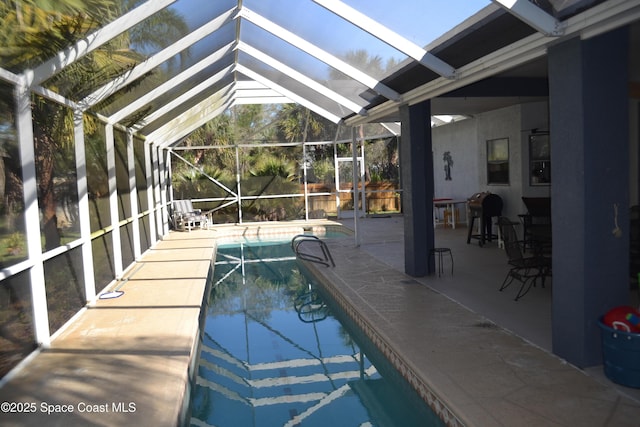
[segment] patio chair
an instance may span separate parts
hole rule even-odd
[[[522,197],[522,200],[527,209],[527,213],[519,215],[523,224],[523,231],[524,249],[531,248],[535,251],[540,252],[550,252],[551,248],[551,199],[548,197]]]
[[[540,278],[542,287],[544,287],[545,277],[551,273],[551,259],[547,257],[537,255],[525,257],[523,254],[522,242],[518,240],[514,224],[509,218],[503,217],[499,217],[498,222],[505,250],[510,268],[499,290],[501,291],[508,287],[515,279],[522,284],[515,298],[516,302],[529,291],[531,287],[535,285]]]
[[[191,200],[173,200],[173,210],[172,221],[175,229],[180,230],[185,230],[189,231],[197,226],[204,229],[208,227],[209,222],[208,215],[199,209],[194,209]]]

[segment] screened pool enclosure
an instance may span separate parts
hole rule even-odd
[[[38,346],[47,347],[56,331],[171,230],[172,200],[189,199],[218,223],[304,219],[399,211],[408,183],[417,175],[404,176],[404,163],[423,170],[429,163],[411,164],[414,151],[403,153],[400,135],[406,131],[449,123],[482,110],[479,103],[465,101],[464,108],[452,108],[451,98],[409,123],[409,108],[518,67],[521,74],[541,69],[528,64],[543,59],[548,45],[560,37],[592,37],[637,18],[637,4],[623,1],[545,1],[461,0],[443,2],[407,0],[388,1],[350,0],[73,0],[39,1],[10,0],[0,5],[0,155],[0,373],[4,374]],[[509,100],[512,104],[525,99],[518,94]]]
[[[0,14],[3,19],[0,82],[3,98],[0,120],[2,193],[0,315],[0,371],[4,374],[39,345],[48,346],[53,334],[171,228],[171,200],[191,199],[196,207],[210,211],[215,223],[299,219],[346,215],[354,209],[353,182],[357,182],[357,210],[372,212],[400,211],[398,123],[346,125],[343,119],[350,115],[367,116],[364,108],[374,98],[399,100],[399,94],[379,81],[409,56],[315,1],[217,1],[184,0],[124,1],[94,0],[83,2],[4,2]],[[335,38],[322,29],[312,34],[310,23],[319,20],[333,25]],[[406,34],[398,39],[413,46],[431,41]],[[417,6],[408,1],[393,13],[398,17]],[[464,13],[470,15],[488,2],[478,2]],[[250,123],[233,127],[228,123],[241,117]],[[342,40],[353,40],[352,46],[342,46]],[[466,16],[457,15],[451,18],[461,22]],[[288,19],[293,12],[301,18]]]
[[[54,165],[49,200],[37,199],[40,207],[32,213],[35,221],[46,219],[45,206],[52,208],[50,223],[41,222],[41,228],[27,226],[29,211],[17,194],[10,193],[27,187],[29,181],[20,182],[20,153],[8,151],[19,147],[11,129],[6,131],[4,165],[8,176],[16,179],[5,184],[5,195],[2,262],[4,275],[2,285],[3,337],[3,373],[34,348],[36,296],[37,288],[29,285],[35,268],[44,277],[33,283],[44,283],[42,309],[46,309],[42,325],[45,341],[92,298],[114,280],[146,250],[172,228],[172,200],[190,199],[195,207],[206,210],[215,223],[231,223],[335,217],[353,214],[353,172],[352,141],[251,144],[236,143],[222,147],[197,148],[181,145],[156,153],[150,145],[118,129],[98,130],[83,149],[74,141],[50,156]],[[358,210],[371,212],[396,212],[400,209],[397,154],[397,137],[386,132],[372,140],[357,144],[355,178],[360,185]],[[276,163],[256,174],[254,169],[242,167],[242,163],[270,156]],[[41,158],[36,163],[34,191],[42,195]],[[30,255],[29,238],[37,240],[40,267]],[[230,161],[215,172],[203,165],[208,157],[213,162]],[[279,158],[268,154],[268,150],[279,150]],[[113,145],[108,149],[104,138],[109,138]]]

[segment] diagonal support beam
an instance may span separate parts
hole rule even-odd
[[[359,115],[366,115],[366,110],[361,106],[334,91],[312,79],[251,46],[243,42],[238,42],[238,49],[273,68],[326,97],[333,100],[347,109]]]
[[[243,6],[240,12],[240,16],[246,19],[264,30],[269,32],[279,38],[321,61],[357,81],[390,100],[397,101],[401,100],[400,94],[379,81],[318,47],[304,39]]]
[[[74,45],[60,52],[54,57],[34,69],[32,84],[37,85],[50,78],[72,63],[105,44],[110,40],[131,28],[157,12],[174,3],[176,0],[150,0],[148,1],[75,43]]]
[[[22,83],[21,77],[15,74],[14,73],[2,68],[0,68],[0,80],[2,80],[13,84],[14,85],[18,85]]]
[[[183,157],[179,155],[175,150],[171,150],[171,154],[179,159],[189,166],[193,169],[201,173],[208,179],[212,182],[220,187],[228,193],[232,195],[233,197],[238,198],[238,194],[218,180],[211,176]]]
[[[240,64],[236,65],[236,71],[276,91],[282,95],[307,108],[335,123],[339,123],[342,119],[334,114],[304,98],[270,80],[256,72]]]
[[[147,135],[146,139],[158,144],[161,147],[165,147],[177,141],[195,130],[210,120],[219,115],[227,109],[231,103],[231,83],[202,102],[169,121],[161,127]]]
[[[441,76],[452,80],[455,76],[455,69],[450,65],[425,50],[419,46],[358,11],[338,0],[312,0],[317,4],[355,25],[394,48],[412,58]]]
[[[84,108],[88,108],[98,103],[122,88],[133,82],[156,67],[163,63],[222,27],[224,25],[234,19],[236,14],[236,8],[229,10],[206,24],[195,30],[171,45],[136,66],[130,71],[116,78],[83,99],[80,103]]]
[[[171,89],[178,86],[187,80],[208,67],[214,65],[225,56],[233,52],[235,42],[232,42],[187,69],[144,95],[122,109],[111,115],[108,119],[110,123],[116,123],[120,121],[124,118],[152,102],[160,96],[164,94]]]
[[[544,35],[556,37],[564,34],[564,27],[562,23],[547,13],[532,2],[528,0],[491,0],[495,3],[510,13],[526,23]]]
[[[185,103],[202,92],[213,86],[231,74],[233,70],[233,65],[230,65],[213,75],[190,90],[179,96],[136,123],[133,127],[136,130],[148,125],[182,104]]]

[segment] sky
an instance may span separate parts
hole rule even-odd
[[[359,11],[412,41],[422,46],[426,45],[492,2],[487,0],[362,0],[341,0],[346,4]]]
[[[460,23],[465,19],[491,3],[491,0],[341,0],[346,4],[363,13],[420,46],[426,45]],[[332,17],[325,9],[309,0],[243,0],[244,6],[289,29],[313,42],[324,40],[324,44],[329,44],[346,51],[368,45],[369,36],[360,31],[342,32],[343,25],[340,18]],[[205,0],[180,0],[173,5],[193,25],[201,25],[204,20],[219,12],[231,7],[238,2],[231,0],[217,1]]]
[[[405,55],[310,0],[242,0],[242,6],[284,28],[337,57],[344,58],[346,54],[361,50],[366,50],[370,57],[379,57],[383,67],[387,67],[391,60],[398,63],[406,59]],[[347,5],[359,11],[419,46],[427,45],[483,8],[491,4],[491,0],[341,0]],[[241,27],[241,39],[262,50],[299,71],[318,80],[328,79],[329,67],[260,29],[250,22],[244,21]],[[172,7],[182,14],[193,29],[238,4],[238,0],[179,0]],[[203,45],[196,45],[193,50],[206,49]]]

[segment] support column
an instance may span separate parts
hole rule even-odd
[[[133,244],[134,259],[138,260],[141,255],[140,223],[136,173],[136,164],[135,157],[134,140],[132,131],[129,129],[127,133],[126,147],[127,149],[127,163],[128,169],[130,204],[132,224]]]
[[[113,250],[114,274],[117,279],[122,278],[123,268],[120,227],[120,221],[118,203],[116,168],[115,139],[113,125],[107,124],[105,127],[105,136],[109,192],[110,219],[112,228],[111,235]]]
[[[25,208],[24,214],[25,224],[30,224],[25,229],[27,249],[30,262],[32,266],[28,271],[31,290],[31,296],[34,336],[36,344],[46,349],[51,345],[47,297],[46,293],[41,228],[38,199],[38,189],[36,165],[36,154],[34,150],[34,138],[30,88],[27,83],[25,78],[16,86],[14,94],[16,105],[16,128],[20,149],[20,159],[22,166],[23,193]]]
[[[422,277],[434,271],[434,262],[427,256],[434,245],[433,210],[433,200],[434,188],[431,128],[431,118],[430,100],[411,106],[401,106],[400,111],[402,126],[402,135],[400,143],[400,153],[404,223],[404,244],[405,272],[409,275],[415,277]]]
[[[76,160],[76,170],[78,201],[78,210],[80,225],[80,234],[83,241],[81,248],[83,264],[83,274],[85,293],[85,300],[90,301],[94,299],[96,295],[94,261],[92,247],[90,218],[91,219],[89,203],[86,161],[86,156],[84,132],[83,119],[83,113],[78,110],[74,110],[74,140]]]
[[[154,170],[152,158],[152,152],[151,143],[147,141],[144,141],[144,151],[145,171],[147,186],[146,190],[147,198],[149,226],[149,238],[150,246],[153,247],[157,241],[159,236],[161,236],[156,229],[156,204],[154,200],[154,196],[156,188],[154,184],[154,177],[153,172]]]
[[[553,352],[579,367],[593,366],[601,363],[600,331],[597,324],[598,318],[612,307],[629,303],[629,169],[628,58],[628,32],[626,28],[584,41],[576,38],[549,48],[550,128],[552,155],[553,291],[552,313],[553,317]],[[621,233],[614,233],[616,219]]]
[[[159,238],[161,238],[167,234],[169,230],[168,224],[164,223],[163,218],[163,212],[165,211],[165,207],[162,203],[162,188],[160,178],[160,164],[159,157],[162,155],[158,152],[161,151],[155,143],[149,145],[151,152],[150,151],[153,173],[153,180],[155,200],[153,205],[154,207],[155,222],[157,227],[156,231]]]
[[[160,189],[161,221],[163,228],[163,236],[169,233],[169,209],[174,207],[168,205],[173,198],[172,183],[169,177],[171,177],[171,151],[162,149],[163,148],[157,147],[159,179],[158,184]],[[171,195],[170,200],[168,201],[170,191]]]

